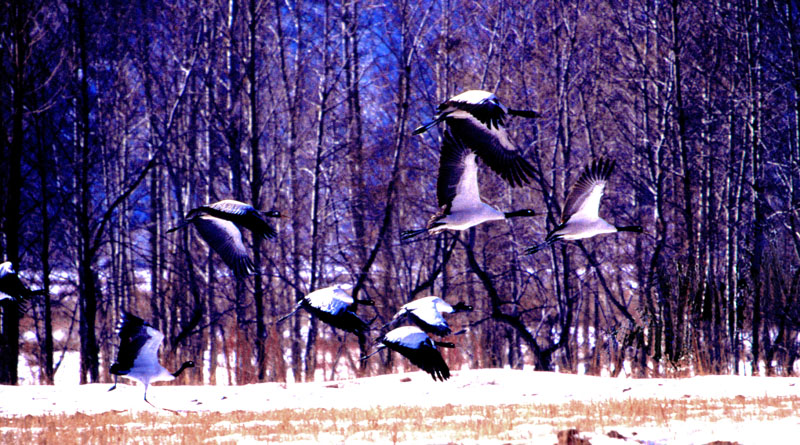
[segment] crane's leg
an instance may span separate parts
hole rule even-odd
[[[146,399],[146,395],[147,389],[150,385],[145,385],[145,388],[144,401],[151,405],[153,407],[157,409],[161,409],[162,410],[171,412],[178,415],[178,411],[172,409],[160,407],[158,407],[154,405]]]
[[[144,396],[144,401],[146,402],[155,408],[157,407],[147,400],[146,396],[147,390],[149,386],[149,384],[145,383]]]
[[[561,238],[557,238],[548,238],[542,243],[535,245],[529,247],[525,249],[524,254],[530,255],[535,253],[551,245],[555,242]]]
[[[372,352],[365,356],[362,356],[361,359],[362,361],[366,360],[382,351],[384,348],[385,350],[385,346],[381,345],[376,349],[376,350]]]
[[[275,323],[276,325],[282,322],[297,312],[302,306],[302,305],[298,303],[292,311],[278,319]]]
[[[426,228],[420,228],[422,229],[417,229],[405,230],[400,232],[400,236],[401,240],[407,240],[417,236],[428,231],[428,229]]]

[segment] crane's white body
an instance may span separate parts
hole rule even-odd
[[[17,274],[13,267],[13,264],[9,261],[5,261],[7,262],[0,263],[0,281],[7,276],[13,275]],[[7,299],[15,300],[16,298],[4,292],[0,288],[0,301]]]
[[[428,230],[430,234],[436,234],[446,230],[454,230],[463,231],[488,221],[501,220],[505,219],[502,213],[486,204],[482,204],[481,206],[470,209],[463,209],[459,211],[454,211],[439,220],[440,224]],[[500,215],[498,218],[498,212]]]
[[[404,326],[390,331],[381,338],[382,346],[400,353],[412,363],[431,375],[434,380],[447,380],[451,375],[448,367],[437,347],[437,344],[443,347],[454,347],[453,343],[435,342],[420,328],[413,326]]]
[[[595,181],[581,203],[579,205],[577,210],[568,217],[566,227],[560,231],[556,232],[561,239],[570,240],[575,240],[589,238],[597,235],[617,232],[616,227],[610,224],[599,216],[599,209],[601,200],[604,194],[605,187],[607,183],[607,179]]]
[[[501,220],[517,216],[534,216],[533,210],[520,210],[512,212],[501,212],[481,199],[478,181],[477,159],[480,155],[470,148],[448,128],[443,139],[439,173],[437,180],[437,194],[440,210],[429,221],[426,228],[428,233],[434,234],[447,230],[465,230],[485,222]],[[405,240],[426,231],[423,229],[405,231],[402,236]],[[515,178],[520,178],[517,173],[509,173]],[[512,157],[508,159],[523,160],[518,157]],[[515,166],[514,162],[510,161],[507,165]],[[509,172],[516,171],[512,168]]]
[[[454,230],[465,230],[488,221],[505,220],[505,214],[482,201],[478,185],[476,155],[474,152],[469,152],[462,158],[463,166],[462,174],[456,187],[456,194],[452,201],[448,212],[438,220],[437,225],[430,230],[431,235],[447,229]]]
[[[15,272],[13,265],[10,261],[6,261],[2,263],[0,263],[0,278],[4,277],[11,274],[16,274],[16,270]]]
[[[429,296],[412,301],[402,306],[393,319],[396,320],[405,315],[411,314],[423,322],[439,329],[449,331],[449,326],[443,315],[445,313],[454,313],[453,307],[440,298],[435,296]]]
[[[618,231],[617,228],[601,218],[594,220],[586,220],[580,219],[572,221],[571,219],[569,226],[554,233],[562,239],[565,240],[576,240],[589,238],[597,235],[604,234],[614,233]]]
[[[355,300],[352,296],[352,285],[335,285],[313,291],[301,299],[292,311],[279,319],[277,323],[281,322],[301,308],[303,308],[317,318],[335,328],[356,334],[361,335],[369,328],[369,324],[357,316],[353,309],[354,304],[373,305],[372,300]]]
[[[7,300],[12,300],[20,304],[22,303],[24,299],[35,293],[40,293],[43,291],[32,292],[27,288],[20,278],[11,261],[6,261],[0,264],[0,301]]]
[[[434,234],[447,230],[465,230],[485,222],[505,219],[517,216],[533,216],[533,211],[529,210],[510,212],[502,212],[482,201],[479,190],[477,158],[481,159],[487,166],[514,187],[529,183],[529,178],[535,177],[536,171],[521,155],[514,144],[510,141],[503,120],[509,114],[534,116],[538,113],[509,109],[500,103],[495,93],[479,90],[469,90],[455,96],[439,105],[437,115],[433,121],[416,129],[413,134],[421,134],[440,122],[446,123],[439,162],[439,173],[437,179],[437,197],[439,210],[429,221],[426,228],[428,233]],[[425,232],[422,228],[402,232],[401,239],[407,239]]]
[[[475,105],[483,105],[493,109],[500,120],[508,113],[508,108],[500,102],[496,95],[490,92],[481,90],[468,90],[449,99],[440,109],[441,116],[446,114],[448,119],[460,119],[465,121],[476,131],[486,132],[489,137],[494,140],[494,144],[498,145],[505,150],[513,151],[517,150],[513,143],[509,140],[507,130],[503,124],[497,125],[488,125],[482,122],[472,113],[461,108],[464,104]]]
[[[615,162],[600,158],[588,164],[568,194],[562,210],[561,223],[548,234],[544,242],[527,248],[524,252],[531,254],[551,245],[558,240],[579,240],[593,237],[597,235],[621,232],[636,232],[641,233],[644,229],[640,226],[618,226],[611,224],[599,216],[599,208],[609,178],[615,166]]]
[[[479,104],[485,101],[493,100],[497,102],[497,96],[493,93],[483,90],[467,90],[457,95],[452,97],[448,102],[460,102],[474,104]],[[500,105],[506,112],[507,110],[504,106]]]
[[[143,384],[144,388],[144,400],[148,403],[146,396],[149,385],[154,382],[172,380],[187,368],[196,366],[192,361],[184,362],[176,372],[171,373],[158,362],[158,350],[164,338],[162,333],[145,322],[140,318],[130,313],[123,311],[123,315],[117,330],[120,340],[119,348],[116,362],[111,365],[109,372],[116,376],[120,376],[135,380]],[[110,390],[116,388],[116,384]]]
[[[248,251],[244,243],[241,230],[237,225],[228,220],[205,214],[191,220],[201,236],[212,249],[218,253],[223,260],[234,272],[238,276],[242,276],[250,274],[254,270],[254,266],[249,256]]]
[[[421,345],[425,344],[436,350],[436,346],[429,336],[423,331],[417,327],[413,326],[404,326],[395,329],[389,332],[383,337],[384,341],[411,349],[419,349]]]
[[[135,380],[141,383],[145,386],[145,393],[150,383],[161,381],[170,381],[176,378],[165,368],[158,362],[158,351],[163,340],[164,336],[161,332],[149,326],[143,326],[149,338],[136,355],[134,359],[133,366],[126,374],[119,374],[123,377]]]
[[[345,311],[354,304],[354,300],[351,295],[351,286],[347,285],[335,285],[329,287],[316,290],[310,293],[304,297],[308,304],[315,308],[335,316]]]

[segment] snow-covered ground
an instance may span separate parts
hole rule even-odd
[[[800,378],[782,378],[727,376],[702,376],[680,379],[640,379],[599,377],[503,369],[457,371],[447,382],[435,382],[426,374],[419,372],[328,382],[296,383],[270,383],[239,386],[196,386],[154,385],[148,392],[148,398],[155,406],[181,412],[228,413],[239,411],[265,413],[283,409],[368,409],[376,407],[493,406],[529,407],[539,405],[560,405],[566,407],[572,403],[601,404],[616,401],[687,401],[708,400],[715,413],[709,418],[707,413],[697,416],[689,411],[684,418],[651,425],[610,419],[603,431],[581,433],[595,445],[604,443],[703,444],[719,440],[743,444],[792,443],[800,437]],[[4,419],[59,414],[150,411],[163,413],[166,420],[174,413],[154,408],[142,401],[143,387],[121,384],[114,392],[108,392],[109,384],[77,385],[63,385],[0,387],[0,431]],[[555,444],[555,430],[547,424],[554,419],[541,419],[540,423],[530,425],[523,442],[538,443],[538,439]],[[769,414],[779,409],[765,402],[763,408],[757,401],[780,397],[795,414]],[[613,439],[605,434],[613,429],[630,439]],[[728,399],[733,408],[715,405],[720,399]],[[747,406],[746,417],[735,405]]]

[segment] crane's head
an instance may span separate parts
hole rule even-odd
[[[454,312],[468,312],[473,310],[472,306],[460,301],[453,305],[453,308]]]

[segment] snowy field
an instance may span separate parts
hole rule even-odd
[[[237,386],[201,386],[153,385],[147,397],[158,409],[142,401],[143,387],[123,384],[108,393],[109,384],[0,387],[0,443],[42,443],[79,441],[85,443],[416,443],[558,443],[557,433],[575,428],[585,444],[706,444],[714,442],[748,444],[793,443],[800,438],[800,379],[732,376],[705,376],[681,379],[638,379],[598,377],[502,369],[456,371],[447,382],[435,382],[426,374],[420,372],[327,382],[278,384],[272,383]]]

